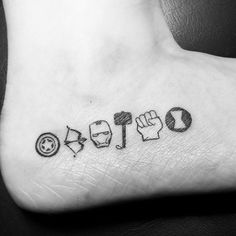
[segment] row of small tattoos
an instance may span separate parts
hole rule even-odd
[[[141,135],[143,143],[144,142],[160,139],[160,133],[164,127],[163,123],[161,119],[154,110],[152,110],[140,115],[135,120],[137,131]],[[188,130],[191,126],[192,122],[192,118],[190,113],[184,109],[179,107],[175,107],[170,110],[166,115],[165,119],[165,123],[169,130],[176,132],[184,132]],[[110,126],[108,122],[104,120],[99,120],[89,125],[90,138],[96,148],[105,148],[110,146],[113,134]],[[37,139],[35,147],[37,152],[40,156],[46,157],[50,157],[55,156],[58,152],[61,146],[60,141],[56,135],[51,133],[44,133]],[[80,131],[71,128],[67,126],[66,137],[65,135],[64,144],[73,154],[75,158],[79,152],[80,152],[84,149],[85,143],[87,140]],[[116,149],[121,150],[126,148],[127,140],[127,127],[133,123],[133,118],[131,113],[123,111],[114,115],[114,124],[121,127],[122,133],[122,137],[121,144],[116,145]]]

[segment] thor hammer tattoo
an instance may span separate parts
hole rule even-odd
[[[114,115],[114,121],[115,125],[123,126],[122,127],[122,144],[121,146],[119,145],[116,146],[117,149],[122,149],[126,148],[126,126],[132,124],[132,115],[131,113],[122,111],[123,112],[117,113]]]

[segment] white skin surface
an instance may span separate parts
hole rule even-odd
[[[236,127],[235,123],[236,117],[236,61],[232,59],[225,59],[182,50],[174,41],[164,20],[158,1],[123,0],[4,0],[7,21],[9,49],[8,80],[5,101],[1,121],[1,168],[6,185],[16,202],[22,207],[37,211],[58,211],[83,208],[123,199],[176,193],[184,191],[199,192],[225,188],[234,188],[236,179]],[[132,125],[127,125],[127,148],[119,151],[114,147],[121,142],[121,127],[114,126],[113,115],[123,110],[131,112],[134,118],[151,110],[156,110],[159,117],[164,121],[165,115],[172,107],[181,106],[192,114],[193,122],[192,127],[185,133],[174,133],[164,127],[160,135],[161,139],[148,142],[142,142],[134,119]],[[86,142],[84,150],[76,157],[62,143],[66,134],[66,125],[78,129],[85,137],[89,137],[88,125],[97,120],[106,120],[111,126],[113,133],[112,143],[109,148],[99,150],[90,142]],[[35,152],[35,142],[39,135],[49,131],[57,135],[61,142],[62,146],[57,156],[50,158],[42,158]]]

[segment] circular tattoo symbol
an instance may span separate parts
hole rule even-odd
[[[38,139],[37,138],[36,146],[36,150],[38,154],[44,157],[51,157],[55,155],[56,155],[59,150],[60,146],[60,142],[59,140],[54,134],[50,133],[45,133],[41,135],[40,135]]]
[[[171,131],[178,132],[183,132],[187,131],[190,127],[192,123],[192,118],[190,113],[184,109],[179,107],[174,107],[176,108],[172,108],[167,114],[165,120],[167,126]]]

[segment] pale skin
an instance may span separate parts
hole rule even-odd
[[[59,211],[80,209],[115,201],[185,192],[204,192],[223,189],[234,189],[236,180],[236,105],[236,60],[221,58],[183,50],[175,42],[166,24],[158,1],[142,0],[4,0],[8,30],[9,55],[7,85],[5,100],[1,120],[1,168],[3,177],[11,195],[19,206],[36,211]],[[166,113],[174,106],[181,106],[191,113],[193,120],[192,128],[182,134],[177,134],[164,127],[160,134],[160,139],[142,143],[140,134],[137,133],[135,121],[127,127],[127,148],[119,151],[114,146],[121,143],[121,128],[114,125],[113,116],[116,112],[125,111],[131,112],[134,118],[151,110],[155,110],[159,118],[164,119]],[[92,143],[87,141],[84,150],[75,157],[63,144],[67,125],[81,131],[85,137],[89,137],[88,125],[98,120],[106,120],[111,126],[113,133],[112,143],[109,148],[97,149]],[[53,132],[61,141],[61,148],[57,155],[51,158],[43,158],[35,152],[35,142],[39,135],[48,131]]]

